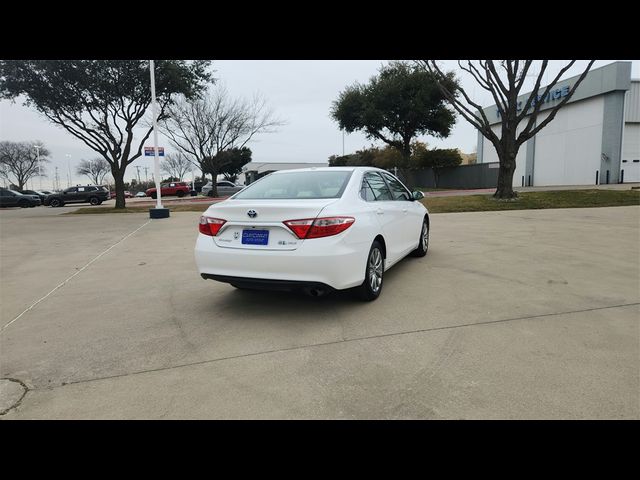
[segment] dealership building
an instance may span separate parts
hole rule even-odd
[[[516,168],[513,179],[513,186],[579,185],[640,182],[640,80],[631,78],[631,62],[616,62],[590,71],[570,99],[558,112],[553,120],[539,132],[521,146],[516,158]],[[580,76],[576,76],[557,83],[547,97],[538,100],[544,102],[536,121],[541,123],[548,115],[548,110],[565,97]],[[497,167],[498,157],[492,143],[478,133],[478,163],[487,163]],[[494,131],[500,138],[501,118],[496,105],[483,109]],[[518,134],[527,125],[528,115],[518,125]],[[518,101],[525,105],[529,93],[519,96]],[[545,87],[541,87],[538,93],[543,94]]]

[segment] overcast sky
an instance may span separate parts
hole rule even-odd
[[[258,92],[264,95],[276,116],[288,122],[275,133],[259,135],[248,145],[253,153],[253,160],[261,162],[327,162],[329,156],[343,153],[343,135],[329,115],[331,104],[345,87],[357,82],[366,83],[387,61],[315,60],[259,61],[241,61],[226,60],[213,62],[214,76],[225,85],[232,96],[249,98]],[[41,140],[51,152],[51,163],[47,164],[47,178],[42,180],[42,188],[52,188],[57,165],[61,188],[67,187],[67,172],[71,170],[72,184],[87,183],[88,179],[77,176],[74,171],[79,160],[96,158],[97,154],[70,134],[50,123],[36,111],[8,101],[0,101],[0,140],[21,141]],[[463,118],[459,117],[451,136],[441,140],[426,136],[421,139],[432,147],[457,148],[466,153],[474,152],[478,133]],[[457,71],[463,86],[475,101],[487,107],[494,103],[489,93],[481,89],[468,75],[458,70],[456,61],[442,61],[444,69]],[[373,144],[361,134],[344,135],[344,152],[348,154]],[[137,175],[134,165],[147,166],[149,179],[153,170],[153,157],[142,157],[127,168],[126,182]],[[551,61],[546,80],[551,80],[567,61]],[[579,74],[588,61],[579,61],[562,78],[566,78]],[[640,78],[640,60],[632,60],[632,78]],[[159,142],[168,154],[174,151],[166,138],[160,135]],[[609,64],[615,60],[604,60],[595,62],[594,68]],[[529,91],[535,82],[532,76],[523,91]],[[40,188],[40,179],[29,183],[30,188]],[[145,146],[153,146],[153,135]],[[142,167],[141,176],[144,180],[144,171]]]

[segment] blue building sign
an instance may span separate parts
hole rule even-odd
[[[546,96],[538,95],[532,100],[530,108],[532,108],[538,103],[545,103],[551,101],[557,100],[568,95],[571,87],[569,85],[555,90],[551,90]],[[518,101],[517,107],[517,111],[520,112],[524,105],[524,101]],[[496,110],[497,117],[501,117],[501,112],[498,107]]]

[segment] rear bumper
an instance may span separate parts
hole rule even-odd
[[[221,282],[232,284],[240,287],[249,288],[284,291],[314,289],[319,290],[330,291],[335,290],[330,286],[320,282],[298,281],[271,279],[264,279],[208,274],[204,273],[200,275],[204,279],[209,279]]]
[[[369,249],[368,242],[349,242],[339,236],[306,240],[295,250],[269,250],[225,248],[217,246],[211,237],[199,233],[196,243],[195,260],[201,277],[236,284],[253,282],[258,286],[286,289],[302,288],[320,286],[341,290],[361,285],[364,280],[366,261]]]

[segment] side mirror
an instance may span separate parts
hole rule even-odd
[[[416,191],[412,192],[412,198],[414,201],[422,199],[425,197],[424,193],[421,191]]]

